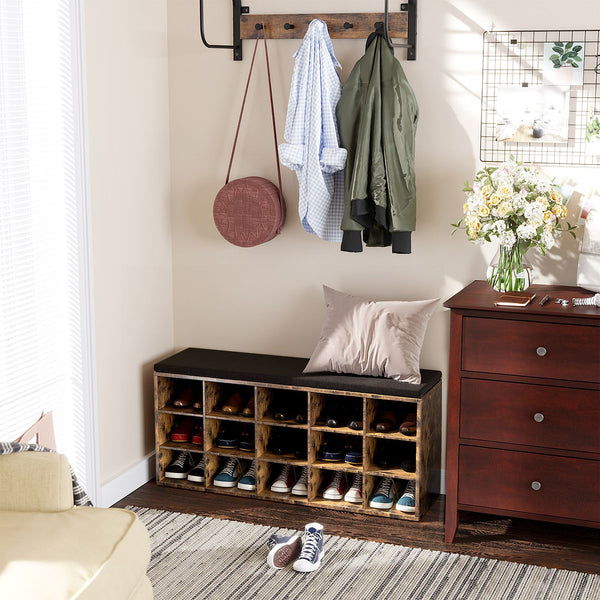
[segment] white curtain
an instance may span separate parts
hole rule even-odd
[[[86,185],[82,56],[80,1],[76,0],[0,0],[0,441],[11,441],[36,421],[43,411],[53,410],[58,450],[68,455],[70,463],[92,497],[96,493],[92,339],[87,198]]]

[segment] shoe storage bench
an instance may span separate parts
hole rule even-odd
[[[418,521],[428,508],[430,494],[438,492],[440,475],[441,393],[441,375],[439,371],[422,370],[422,384],[407,384],[388,379],[336,374],[301,374],[307,359],[189,348],[154,365],[156,445],[156,481],[160,485],[234,495],[238,495]],[[393,478],[400,489],[409,481],[415,482],[415,513],[369,508],[369,499],[383,477]],[[214,479],[225,462],[235,456],[246,468],[254,459],[256,468],[256,491],[214,486]],[[361,504],[322,498],[323,489],[331,475],[342,470],[350,482],[357,473],[362,477],[363,500]],[[205,458],[205,477],[202,483],[165,477],[165,469],[182,449],[191,452],[196,462]],[[270,487],[284,464],[291,464],[298,473],[308,466],[307,496],[271,491]],[[376,416],[385,410],[392,410],[399,418],[408,413],[416,413],[416,434],[407,436],[397,430],[384,433],[375,431]],[[325,440],[348,444],[362,451],[362,462],[358,464],[321,461],[319,450]],[[216,439],[226,427],[240,427],[254,437],[252,451],[219,447]],[[170,431],[185,417],[191,417],[204,431],[202,444],[171,441]],[[343,406],[362,419],[362,428],[357,430],[346,426],[328,427],[323,421],[325,414],[334,406]],[[222,412],[222,406],[237,391],[245,400],[254,399],[254,414],[250,416]],[[176,408],[172,402],[185,388],[191,386],[196,407]],[[374,462],[375,452],[382,451],[382,444],[394,463],[384,470]],[[276,420],[273,414],[283,406],[293,407],[292,417],[286,421]],[[408,472],[399,466],[407,457],[415,466]],[[293,416],[299,413],[305,416],[297,423]]]

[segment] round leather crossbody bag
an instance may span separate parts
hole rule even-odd
[[[224,186],[218,193],[214,201],[213,212],[214,221],[219,232],[226,240],[235,245],[242,247],[252,247],[269,241],[279,234],[286,218],[286,207],[279,190],[273,183],[263,177],[247,177],[231,181]]]
[[[229,181],[231,169],[249,85],[259,40],[257,37],[245,91],[225,184],[217,194],[213,207],[213,218],[219,232],[228,242],[241,247],[251,247],[267,242],[280,233],[286,218],[286,207],[282,192],[281,179],[271,82],[266,40],[263,34],[265,50],[273,130],[279,188],[263,177],[252,176]]]

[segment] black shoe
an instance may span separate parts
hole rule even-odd
[[[173,461],[167,466],[164,473],[166,478],[181,479],[187,479],[188,473],[194,468],[194,461],[190,452],[184,451],[180,451]]]
[[[269,444],[272,453],[276,455],[284,455],[290,452],[289,442],[287,438],[278,430],[274,430],[271,434]]]
[[[255,450],[255,442],[254,429],[251,425],[251,427],[244,427],[240,433],[239,444],[239,449],[243,451],[252,452]]]
[[[217,438],[217,445],[219,448],[232,449],[238,448],[239,444],[239,432],[237,428],[230,426],[225,426],[219,434]]]
[[[387,470],[395,468],[397,465],[397,461],[395,454],[390,446],[384,442],[380,441],[377,446],[374,456],[374,461],[375,465],[382,469]]]
[[[323,461],[334,462],[339,462],[343,460],[344,456],[344,450],[341,444],[337,442],[326,441],[322,443],[319,452],[320,456]]]

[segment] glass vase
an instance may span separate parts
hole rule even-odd
[[[532,282],[532,267],[525,257],[528,247],[523,248],[518,242],[511,246],[506,246],[500,245],[499,249],[493,257],[487,270],[487,279],[490,286],[496,290],[503,292],[512,291],[523,291],[527,289]]]

